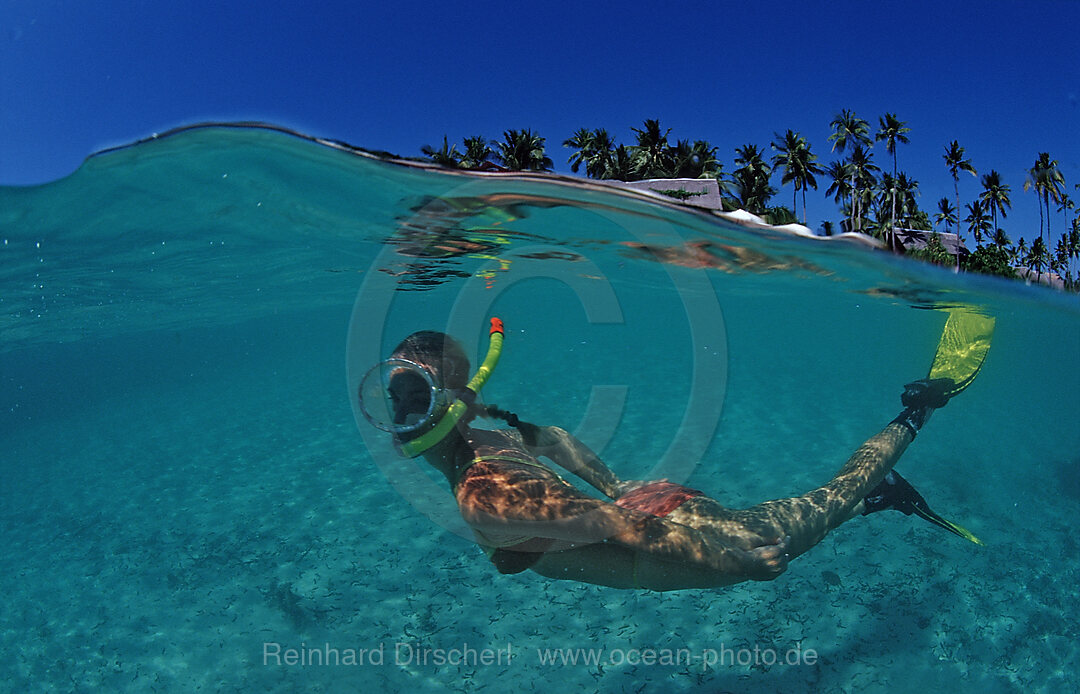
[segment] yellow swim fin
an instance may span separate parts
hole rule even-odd
[[[949,378],[955,384],[944,394],[950,398],[967,388],[979,373],[989,351],[995,324],[995,319],[980,312],[972,306],[962,305],[946,309],[950,315],[943,330],[927,379]]]
[[[925,505],[925,500],[921,505],[917,503],[913,505],[913,512],[922,518],[938,526],[970,541],[978,545],[983,546],[984,544],[981,540],[965,528],[944,518]]]
[[[929,380],[947,378],[954,384],[944,394],[950,398],[963,391],[972,383],[980,371],[990,349],[996,319],[981,312],[972,305],[960,305],[946,309],[949,315],[942,333],[928,376]],[[911,511],[922,518],[980,546],[985,544],[967,529],[944,518],[932,510],[916,491],[916,498],[911,505]]]

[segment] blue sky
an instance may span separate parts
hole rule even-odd
[[[734,148],[748,142],[767,147],[777,133],[792,127],[806,136],[823,164],[830,161],[829,120],[846,107],[875,124],[882,113],[895,112],[913,131],[898,153],[900,167],[920,182],[920,205],[932,213],[940,196],[954,194],[940,155],[948,142],[957,138],[981,174],[995,168],[1012,189],[1013,210],[1002,225],[1014,237],[1036,235],[1039,221],[1035,195],[1022,190],[1025,173],[1041,150],[1058,160],[1071,194],[1080,178],[1080,3],[1075,0],[1008,2],[863,2],[555,3],[275,2],[6,0],[0,6],[0,184],[41,182],[68,174],[92,151],[200,120],[259,119],[377,149],[418,156],[420,146],[476,134],[497,138],[504,129],[530,127],[545,137],[558,171],[569,172],[562,142],[581,126],[606,128],[627,144],[644,118],[659,118],[674,138],[708,139],[730,171]],[[819,180],[819,192],[808,194],[810,227],[840,216]],[[961,201],[969,201],[981,188],[967,175],[961,181]],[[878,165],[888,164],[882,144],[875,148]],[[791,205],[790,187],[776,199]]]

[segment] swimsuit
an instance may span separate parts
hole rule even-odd
[[[658,517],[665,517],[691,498],[704,494],[700,491],[665,481],[651,483],[631,491],[617,499],[614,503],[623,508],[640,511]]]

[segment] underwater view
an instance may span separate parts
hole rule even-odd
[[[546,175],[451,172],[382,158],[267,126],[219,125],[187,128],[95,155],[65,179],[33,187],[0,187],[0,540],[0,583],[6,602],[0,630],[0,680],[9,691],[431,691],[778,692],[1075,691],[1080,684],[1080,425],[1080,301],[1075,294],[949,270],[891,255],[850,235],[812,239],[589,180]],[[927,421],[896,467],[942,517],[967,529],[980,545],[913,515],[878,513],[845,522],[773,580],[662,592],[609,587],[496,570],[462,519],[446,479],[422,460],[399,456],[391,437],[369,424],[355,396],[365,373],[415,330],[441,330],[460,340],[475,370],[488,349],[491,318],[504,323],[501,358],[483,387],[483,400],[537,424],[563,427],[587,445],[623,480],[671,480],[737,508],[802,494],[829,481],[856,449],[898,416],[905,385],[934,374],[944,326],[958,310],[993,321],[993,338],[963,391]]]

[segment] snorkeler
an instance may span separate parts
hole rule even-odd
[[[499,573],[516,573],[529,569],[544,576],[622,588],[645,588],[659,591],[722,586],[749,580],[771,580],[786,570],[789,562],[822,540],[828,532],[855,516],[891,509],[917,515],[977,543],[977,537],[935,514],[916,490],[891,469],[933,412],[970,383],[990,344],[976,356],[978,366],[961,376],[936,362],[928,378],[907,385],[901,398],[904,409],[889,425],[858,448],[830,482],[799,497],[764,502],[745,510],[729,509],[700,491],[666,481],[624,483],[584,444],[560,427],[531,425],[510,412],[481,404],[477,396],[498,361],[503,341],[503,323],[493,318],[488,355],[471,379],[469,360],[459,342],[441,332],[423,331],[408,336],[389,358],[368,371],[359,387],[360,409],[373,425],[392,434],[397,448],[405,457],[422,457],[446,477],[463,518]],[[607,500],[589,496],[539,460],[543,456],[598,490]],[[469,426],[476,416],[503,419],[512,429],[483,429]],[[971,363],[971,349],[964,356]]]

